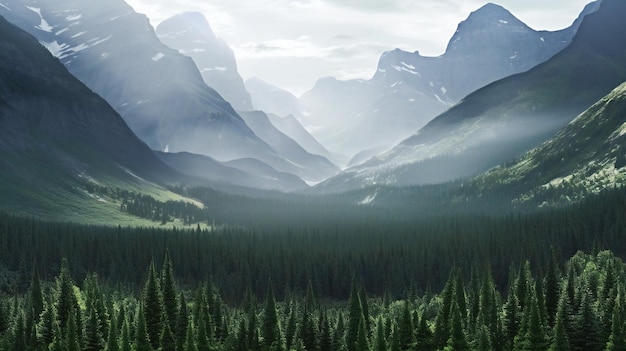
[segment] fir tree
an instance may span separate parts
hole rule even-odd
[[[624,326],[623,313],[620,301],[620,297],[619,294],[616,298],[616,303],[613,312],[612,320],[611,333],[605,347],[605,351],[626,351],[626,342],[624,330]]]
[[[430,328],[427,323],[425,315],[421,317],[417,329],[415,337],[416,341],[416,349],[426,351],[434,351],[435,347],[433,341],[433,334]]]
[[[566,322],[565,302],[563,298],[559,302],[557,313],[555,319],[555,323],[553,332],[552,341],[550,345],[550,351],[570,351],[570,346],[565,326]]]
[[[160,337],[159,346],[159,351],[176,351],[177,347],[176,346],[176,340],[169,323],[163,323],[163,329]]]
[[[263,345],[268,348],[272,347],[272,345],[277,345],[281,343],[281,337],[280,330],[278,322],[278,316],[276,308],[276,305],[273,288],[271,280],[268,285],[267,295],[265,303],[263,323],[262,324],[262,329]]]
[[[100,333],[99,321],[96,310],[92,305],[85,327],[85,336],[86,338],[84,351],[101,351],[104,347],[104,341],[102,336]]]
[[[69,323],[70,316],[74,315],[75,318],[76,309],[78,309],[78,302],[74,290],[74,286],[70,276],[67,260],[63,259],[62,262],[60,275],[57,279],[57,290],[56,313],[58,323],[61,327],[61,331],[64,337]],[[77,324],[74,319],[74,324]]]
[[[146,324],[144,309],[143,304],[140,303],[138,310],[136,314],[135,339],[134,344],[134,351],[152,351],[153,349],[151,346]]]
[[[415,342],[414,333],[413,335],[414,328],[412,323],[412,319],[409,308],[409,303],[405,300],[403,304],[403,309],[397,324],[397,334],[396,338],[398,339],[400,349],[405,350],[409,349]]]
[[[356,351],[356,345],[358,333],[359,324],[362,316],[361,303],[358,295],[356,286],[355,279],[353,279],[351,289],[350,296],[348,304],[348,322],[345,340],[348,351]]]
[[[384,327],[382,317],[379,317],[377,321],[376,330],[376,336],[372,350],[373,351],[387,351],[387,340],[386,342]]]
[[[182,292],[179,295],[179,306],[177,315],[176,326],[176,334],[177,350],[183,350],[183,345],[185,341],[189,319],[186,301]]]
[[[319,351],[329,351],[333,350],[332,347],[332,337],[328,320],[325,310],[320,316],[319,321]]]
[[[194,327],[191,319],[190,319],[186,328],[186,335],[184,344],[183,349],[185,351],[198,351],[195,340],[194,339]]]
[[[355,350],[362,351],[369,351],[370,349],[366,331],[365,328],[365,323],[366,325],[363,315],[360,322],[357,335],[357,339],[355,347]]]
[[[44,300],[39,276],[37,268],[33,268],[33,271],[31,283],[29,290],[29,302],[30,308],[34,317],[34,322],[39,322],[40,316],[44,309]]]
[[[159,280],[153,262],[151,262],[149,269],[148,278],[143,291],[143,313],[147,332],[151,347],[156,350],[159,345],[160,334],[163,329],[162,325],[164,312],[163,311],[162,298],[160,293]]]
[[[462,315],[460,310],[456,301],[453,301],[452,307],[450,313],[450,337],[444,350],[449,351],[459,351],[470,350],[467,338],[464,332],[462,322]]]
[[[65,351],[81,351],[79,340],[79,335],[77,329],[78,329],[77,325],[75,321],[75,314],[71,313],[68,318],[66,329]]]
[[[117,321],[117,317],[116,319],[113,313],[111,313],[110,324],[109,329],[109,333],[107,337],[107,341],[105,349],[107,351],[120,351],[118,336],[119,328],[118,330]]]
[[[161,278],[160,283],[164,314],[169,324],[170,330],[175,334],[176,328],[176,322],[178,311],[178,294],[172,265],[169,250],[166,250],[166,253],[161,273]]]
[[[120,341],[120,351],[132,351],[132,345],[129,324],[128,320],[125,318],[123,321],[122,325]]]
[[[537,298],[535,298],[533,294],[530,299],[530,304],[528,313],[530,313],[530,318],[528,318],[528,323],[522,344],[522,350],[535,351],[546,350],[548,347],[548,341],[544,331],[539,310]]]

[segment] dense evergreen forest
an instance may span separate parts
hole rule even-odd
[[[0,214],[0,350],[428,350],[541,350],[552,349],[595,350],[624,350],[624,333],[626,272],[622,259],[626,254],[626,191],[613,188],[573,206],[522,213],[483,215],[457,213],[388,217],[387,213],[376,216],[370,208],[348,214],[359,221],[321,217],[296,227],[291,218],[281,222],[261,222],[258,227],[225,225],[172,229],[107,227],[45,222],[32,218]]]

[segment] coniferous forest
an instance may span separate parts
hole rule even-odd
[[[224,225],[196,226],[175,229],[91,226],[65,223],[42,222],[34,218],[0,214],[0,350],[443,350],[623,350],[626,346],[624,335],[626,271],[622,258],[626,253],[623,234],[626,227],[626,191],[613,189],[566,208],[481,216],[449,213],[441,216],[404,216],[391,224],[373,217],[366,223],[326,220],[318,226],[292,227],[277,223],[256,228]]]

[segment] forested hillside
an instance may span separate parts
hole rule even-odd
[[[333,222],[307,227],[289,227],[280,223],[255,229],[222,225],[175,229],[106,227],[44,222],[32,218],[0,215],[0,350],[105,350],[167,350],[363,350],[508,349],[531,350],[568,344],[576,350],[618,350],[624,342],[624,268],[626,216],[626,192],[614,188],[574,206],[524,214],[483,216],[455,214],[409,218],[403,217],[392,225],[373,217],[370,222]]]

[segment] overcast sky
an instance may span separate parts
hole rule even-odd
[[[136,11],[147,15],[154,26],[170,16],[185,11],[199,11],[204,13],[217,35],[225,40],[235,52],[241,74],[244,79],[255,76],[299,95],[310,89],[319,77],[332,76],[342,79],[371,77],[375,71],[378,60],[382,52],[396,48],[408,51],[419,51],[422,55],[437,56],[443,53],[459,22],[463,21],[469,14],[487,2],[479,0],[126,0]],[[501,0],[494,2],[503,6],[532,28],[540,30],[553,30],[565,28],[570,25],[590,0]]]

